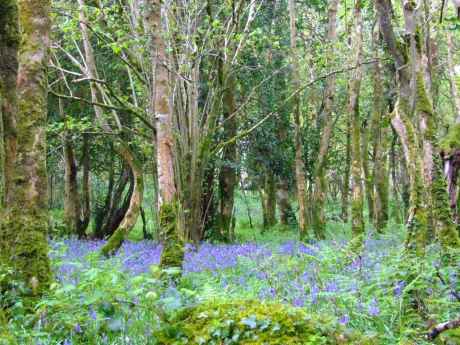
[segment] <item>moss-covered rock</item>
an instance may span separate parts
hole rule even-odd
[[[371,340],[350,332],[328,319],[309,315],[305,311],[277,303],[268,303],[252,300],[227,302],[212,301],[190,308],[185,309],[167,321],[167,325],[155,334],[159,344],[205,344],[209,345],[232,344],[262,345],[267,344],[292,345],[349,344],[370,344]],[[374,339],[371,344],[377,344]]]

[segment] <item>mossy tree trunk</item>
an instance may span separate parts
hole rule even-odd
[[[303,158],[303,146],[301,134],[301,104],[299,96],[297,92],[293,99],[292,108],[294,116],[295,132],[294,136],[295,146],[295,164],[296,186],[298,203],[299,207],[298,222],[300,238],[302,239],[307,236],[307,230],[308,226],[307,221],[306,196],[306,187],[305,164]],[[289,0],[288,5],[290,21],[290,42],[291,50],[290,55],[292,85],[295,93],[300,87],[300,81],[299,76],[300,70],[298,64],[299,55],[298,57],[296,40],[297,40],[296,18],[297,14],[294,0]]]
[[[389,124],[388,111],[384,97],[384,89],[382,77],[382,68],[380,60],[379,45],[379,31],[377,25],[373,33],[373,44],[374,56],[377,61],[373,66],[372,75],[373,99],[373,107],[370,126],[370,136],[372,143],[373,159],[374,163],[373,170],[373,182],[371,187],[374,191],[373,203],[368,206],[373,209],[373,216],[372,220],[375,228],[379,233],[385,228],[389,217],[388,213],[389,201],[389,183],[387,145],[388,147]]]
[[[448,135],[443,140],[441,144],[441,151],[444,163],[444,170],[447,181],[450,203],[451,208],[454,215],[454,219],[458,225],[459,221],[459,217],[457,207],[457,190],[458,188],[457,183],[458,173],[460,169],[460,97],[459,93],[460,77],[455,70],[455,58],[454,54],[456,49],[451,31],[447,31],[447,40],[448,54],[447,58],[448,66],[448,73],[450,84],[450,89],[453,102],[455,117],[455,122],[450,129]]]
[[[16,87],[17,96],[16,131],[16,152],[11,179],[11,197],[2,218],[0,226],[0,264],[13,269],[13,279],[22,280],[30,290],[30,295],[39,295],[47,289],[51,281],[51,272],[48,251],[47,233],[48,225],[48,210],[46,164],[46,138],[45,133],[47,114],[47,84],[46,67],[50,42],[50,22],[49,13],[51,5],[47,0],[18,0],[19,22],[21,39],[18,58],[19,64]],[[7,15],[16,16],[16,3],[10,0]],[[18,30],[13,20],[8,30]]]
[[[427,91],[425,78],[423,42],[421,18],[415,2],[408,0],[403,3],[403,10],[405,22],[405,42],[397,42],[391,23],[391,16],[390,3],[386,0],[377,0],[377,7],[380,17],[380,25],[384,39],[390,52],[394,59],[398,76],[398,99],[392,115],[392,124],[398,135],[402,145],[409,179],[410,205],[408,224],[407,248],[419,255],[423,254],[429,235],[430,224],[433,225],[442,244],[446,243],[444,239],[449,236],[454,246],[458,246],[458,235],[453,230],[453,223],[448,221],[445,215],[449,208],[440,171],[435,143],[436,127],[435,129],[436,116]]]
[[[318,155],[314,169],[314,182],[311,206],[312,210],[312,221],[311,226],[317,238],[321,239],[325,237],[326,219],[325,215],[326,189],[327,185],[325,175],[325,171],[330,141],[335,121],[333,115],[334,98],[336,90],[336,79],[335,75],[331,75],[326,80],[326,85],[324,93],[324,108],[322,114],[320,114],[323,127],[320,140]],[[336,29],[337,15],[339,0],[330,0],[328,12],[327,47],[325,54],[326,61],[329,66],[333,66],[335,45],[337,37]]]
[[[16,155],[16,113],[17,109],[16,88],[16,83],[18,67],[18,50],[20,38],[18,24],[18,15],[17,0],[5,0],[0,3],[0,117],[1,139],[2,145],[0,145],[1,152],[0,156],[2,168],[0,183],[2,192],[0,204],[8,205],[12,199],[12,179],[14,167],[14,159]]]
[[[349,83],[349,95],[348,112],[351,119],[352,140],[351,149],[351,165],[352,187],[351,216],[353,237],[357,239],[362,238],[364,233],[364,228],[363,207],[364,203],[363,186],[363,170],[361,148],[361,124],[359,108],[359,99],[362,75],[360,64],[362,60],[362,49],[363,41],[361,7],[361,2],[358,0],[355,2],[354,17],[356,21],[352,38],[352,50],[355,54],[353,61],[354,65],[358,66],[352,73],[351,79]]]

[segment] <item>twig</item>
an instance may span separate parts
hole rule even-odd
[[[432,340],[436,338],[439,334],[445,331],[460,327],[460,319],[456,319],[458,320],[453,320],[442,323],[439,324],[434,327],[427,335],[428,340]]]

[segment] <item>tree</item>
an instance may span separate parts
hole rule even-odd
[[[336,91],[336,77],[334,73],[333,75],[327,77],[324,93],[324,105],[320,119],[322,129],[318,153],[313,173],[314,179],[313,192],[313,196],[311,204],[312,210],[312,221],[311,226],[317,238],[322,240],[325,236],[325,226],[326,222],[325,217],[326,185],[325,170],[327,159],[327,155],[333,128],[335,121],[333,114],[334,99]],[[334,48],[337,36],[336,29],[337,13],[339,0],[331,0],[329,3],[328,15],[327,38],[326,59],[330,64],[334,59]]]
[[[348,112],[351,119],[351,161],[352,189],[352,210],[351,214],[352,230],[354,237],[362,241],[364,230],[363,207],[364,202],[363,189],[363,170],[361,150],[361,125],[359,107],[359,101],[362,73],[360,65],[362,61],[363,49],[363,27],[361,11],[361,1],[355,0],[354,16],[355,22],[351,45],[352,50],[355,54],[353,57],[353,62],[357,67],[353,72],[349,84],[349,95]]]
[[[293,109],[295,128],[295,164],[297,195],[299,206],[299,213],[298,217],[299,223],[299,232],[302,239],[307,236],[307,220],[306,197],[306,180],[304,168],[303,153],[303,147],[301,139],[301,108],[299,95],[297,93],[293,98]],[[290,55],[291,59],[292,81],[294,92],[296,92],[300,87],[298,59],[297,47],[296,42],[297,38],[296,21],[296,14],[297,16],[294,0],[289,0],[290,32],[291,53]]]
[[[16,118],[16,153],[14,158],[10,156],[6,166],[12,164],[11,181],[11,195],[2,216],[0,227],[0,264],[7,269],[12,269],[12,280],[22,281],[29,290],[32,296],[40,295],[47,289],[51,281],[51,273],[48,255],[48,244],[47,240],[48,218],[45,127],[47,115],[47,85],[46,66],[50,41],[50,1],[19,0],[18,4],[20,39],[18,58],[19,64],[15,88],[17,104],[9,104],[13,109],[17,109]],[[2,20],[2,32],[9,32],[14,38],[16,29],[14,20],[10,23]],[[16,11],[16,3],[10,0],[4,9],[9,11],[5,14],[15,19]],[[8,282],[1,282],[2,288],[7,287]],[[11,54],[14,58],[14,50],[10,50]]]

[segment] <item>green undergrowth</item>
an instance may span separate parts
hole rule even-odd
[[[278,303],[268,302],[264,303],[256,300],[238,300],[230,302],[210,301],[194,307],[184,309],[169,320],[168,325],[155,334],[160,344],[180,345],[185,344],[203,344],[210,345],[231,344],[262,345],[268,344],[279,345],[317,345],[326,344],[330,345],[343,344],[379,344],[374,340],[366,339],[355,333],[350,332],[340,327],[329,318],[312,315],[303,310],[297,309]]]

